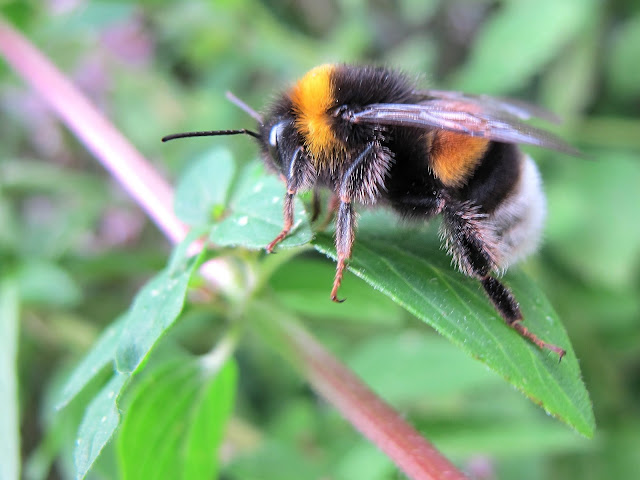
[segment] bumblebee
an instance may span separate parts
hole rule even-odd
[[[522,121],[534,117],[555,120],[548,112],[523,102],[445,91],[419,89],[407,75],[382,67],[325,64],[310,70],[271,106],[263,117],[236,98],[231,99],[258,121],[257,131],[247,129],[194,132],[166,136],[163,141],[181,137],[246,134],[257,140],[267,166],[281,176],[287,190],[284,200],[284,225],[281,232],[265,249],[270,252],[288,235],[294,222],[294,196],[301,191],[325,187],[333,192],[332,203],[336,216],[335,241],[338,258],[331,299],[339,303],[338,290],[352,249],[356,227],[355,204],[387,206],[404,217],[424,222],[437,215],[442,215],[441,237],[459,270],[480,282],[493,305],[509,326],[541,348],[555,352],[562,358],[566,350],[542,340],[522,325],[523,317],[514,294],[497,278],[507,267],[535,250],[540,240],[546,208],[539,171],[532,159],[518,148],[516,144],[529,144],[574,154],[578,152],[550,133],[530,126]]]

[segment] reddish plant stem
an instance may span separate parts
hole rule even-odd
[[[0,52],[11,67],[34,89],[65,124],[142,207],[165,235],[174,243],[181,241],[186,235],[187,229],[173,214],[173,193],[170,186],[145,159],[71,82],[62,74],[31,44],[0,17]]]
[[[37,91],[48,105],[115,177],[150,216],[172,243],[177,243],[186,236],[187,228],[174,215],[172,206],[173,192],[170,186],[102,114],[26,39],[0,17],[0,52],[12,68]],[[458,480],[466,477],[460,472],[396,412],[362,383],[359,379],[328,352],[308,333],[296,325],[288,322],[277,322],[281,329],[280,334],[285,337],[301,360],[304,374],[319,394],[336,407],[345,418],[389,456],[408,477],[415,480]],[[215,285],[220,282],[215,264],[208,263],[203,266],[202,274]]]
[[[467,478],[431,444],[427,441],[392,408],[363,383],[356,375],[342,364],[297,323],[292,322],[285,318],[271,321],[279,324],[280,334],[286,336],[294,357],[298,359],[298,364],[315,390],[337,409],[350,423],[375,444],[411,479],[460,480]]]

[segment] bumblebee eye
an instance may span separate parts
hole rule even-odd
[[[268,143],[269,145],[269,152],[275,164],[280,167],[282,164],[282,158],[281,160],[278,146],[279,140],[285,127],[285,122],[283,121],[274,125],[271,129],[269,133]]]
[[[284,128],[284,123],[286,122],[279,122],[272,127],[269,134],[269,145],[274,148],[277,147],[278,139],[278,137],[280,137],[282,132]]]

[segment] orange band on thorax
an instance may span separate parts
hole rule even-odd
[[[305,146],[317,162],[326,161],[334,157],[336,152],[344,149],[343,144],[336,138],[331,126],[329,111],[335,104],[335,99],[331,76],[336,66],[329,64],[325,64],[312,69],[295,84],[290,93],[291,100],[296,118],[295,123],[296,129],[304,136]]]

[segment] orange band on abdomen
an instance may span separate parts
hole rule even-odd
[[[426,138],[430,139],[430,164],[435,175],[444,185],[455,187],[464,185],[471,174],[482,158],[488,147],[490,141],[485,138],[471,136],[445,130],[436,130]]]

